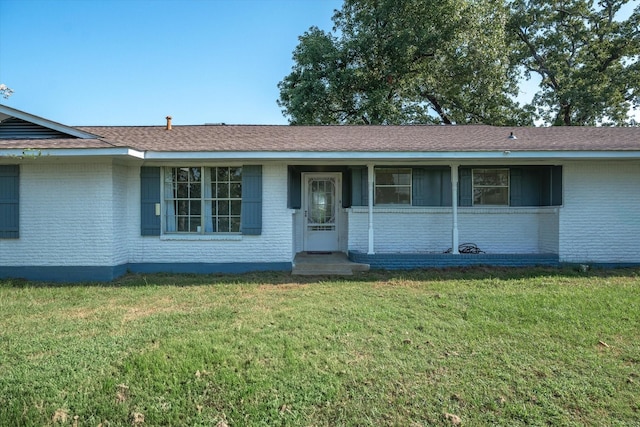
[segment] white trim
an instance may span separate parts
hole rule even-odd
[[[145,159],[145,153],[141,151],[123,147],[124,148],[97,148],[75,149],[14,149],[0,150],[0,158],[5,157],[14,157],[14,158],[34,156],[43,157],[88,157],[123,156],[133,157],[139,159]]]
[[[451,171],[452,197],[452,253],[457,255],[459,252],[459,241],[458,218],[458,192],[459,172],[457,163],[450,166]]]
[[[99,148],[68,148],[64,149],[46,148],[32,148],[27,147],[19,149],[0,149],[0,157],[20,157],[29,153],[23,153],[29,150],[40,153],[44,156],[59,157],[103,156],[128,156],[149,161],[182,161],[191,160],[200,162],[223,161],[233,161],[237,162],[250,161],[336,161],[342,164],[354,164],[354,162],[384,161],[395,162],[439,161],[456,160],[460,161],[499,160],[504,164],[506,159],[510,161],[521,160],[619,160],[627,159],[632,160],[640,159],[640,151],[512,151],[506,154],[502,151],[472,152],[457,152],[453,151],[443,152],[270,152],[266,151],[244,152],[221,152],[217,151],[183,152],[164,152],[142,151],[127,147]]]
[[[395,152],[312,152],[286,151],[279,152],[265,151],[239,152],[223,151],[171,152],[164,152],[146,151],[145,160],[229,160],[233,159],[252,160],[340,160],[344,162],[375,160],[400,160],[405,161],[428,160],[467,160],[490,159],[502,160],[507,159],[528,159],[532,160],[541,159],[640,159],[640,150],[627,151],[521,151],[498,150],[494,151],[471,152],[466,151],[428,152],[413,152],[409,151]]]

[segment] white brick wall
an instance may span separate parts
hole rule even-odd
[[[286,208],[286,166],[282,164],[263,166],[263,228],[261,236],[236,236],[226,240],[165,240],[159,237],[140,237],[140,166],[113,165],[109,162],[75,163],[34,162],[21,165],[20,186],[20,239],[0,239],[0,259],[5,266],[113,266],[131,262],[146,263],[178,263],[289,262],[293,259],[291,210]]]
[[[640,162],[574,162],[566,164],[563,171],[564,183],[564,206],[560,214],[560,260],[565,262],[640,263],[640,251],[637,246],[640,241]]]
[[[0,259],[5,266],[72,266],[77,265],[96,266],[113,265],[113,221],[112,166],[109,162],[65,163],[52,162],[47,159],[36,159],[21,164],[20,175],[20,239],[0,239]]]
[[[300,217],[287,208],[287,170],[285,164],[263,165],[263,228],[261,236],[236,236],[230,239],[180,240],[140,236],[140,166],[96,161],[84,163],[59,162],[47,159],[35,160],[21,164],[20,187],[20,239],[0,239],[0,260],[3,266],[110,266],[128,263],[180,263],[290,262],[301,245]],[[557,208],[459,208],[459,242],[475,242],[482,250],[491,253],[558,253],[563,262],[640,263],[640,252],[637,248],[640,237],[640,163],[636,162],[569,162],[564,167],[564,207]],[[451,246],[451,208],[374,208],[375,251],[379,253],[410,252],[442,252]],[[366,252],[368,248],[368,214],[366,208],[356,207],[348,210],[348,249]]]
[[[489,253],[557,253],[557,246],[554,242],[551,229],[558,216],[556,208],[469,208],[465,207],[458,210],[458,223],[459,243],[475,243],[482,250]],[[450,208],[387,208],[375,207],[374,212],[374,250],[379,253],[443,252],[451,247],[452,239],[452,212]],[[366,208],[359,207],[350,209],[349,218],[349,249],[366,252],[368,248],[368,216]]]

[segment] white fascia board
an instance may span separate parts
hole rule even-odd
[[[441,160],[474,160],[519,159],[539,160],[550,159],[640,159],[640,151],[506,151],[466,152],[332,152],[229,152],[148,152],[144,155],[144,160],[239,160],[294,160],[298,161],[307,160],[345,161],[352,160]]]
[[[7,157],[21,158],[26,156],[49,157],[130,157],[140,159],[144,159],[144,152],[139,151],[128,148],[93,148],[89,149],[14,149],[0,150],[0,158]]]
[[[82,139],[100,139],[97,135],[82,131],[72,127],[68,126],[30,114],[4,105],[0,105],[0,113],[8,116],[13,117],[51,129]]]

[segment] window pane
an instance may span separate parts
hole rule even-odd
[[[227,168],[220,167],[215,169],[217,169],[217,181],[228,181],[229,179],[229,169]]]
[[[220,184],[221,183],[217,184],[217,197],[220,198],[228,198],[229,196],[229,184],[226,183]]]
[[[190,202],[190,212],[188,212],[192,215],[200,215],[201,213],[201,204],[200,200],[195,201],[193,200],[191,201]]]
[[[176,197],[179,198],[188,198],[189,196],[189,184],[183,183],[178,183],[177,186],[176,193]]]
[[[217,215],[228,215],[229,213],[229,201],[223,200],[225,201],[218,201],[218,208]]]
[[[231,220],[231,224],[230,231],[233,232],[239,232],[240,230],[240,224],[241,222],[239,217],[232,217]]]
[[[230,230],[230,225],[229,218],[220,217],[218,221],[218,231],[221,232],[229,232]]]
[[[242,168],[240,167],[233,167],[229,169],[230,171],[230,177],[231,181],[241,181],[242,179]]]
[[[376,204],[410,204],[410,191],[411,191],[409,187],[377,187],[376,190],[376,196],[375,200]]]
[[[194,183],[190,185],[190,198],[200,198],[201,196],[201,184],[197,183]]]
[[[185,200],[179,200],[177,203],[177,208],[178,206],[177,213],[179,215],[188,215],[189,211],[189,202]]]
[[[237,216],[241,215],[241,201],[239,200],[235,200],[231,201],[231,215],[237,215]]]
[[[508,205],[508,187],[481,187],[474,189],[474,205]]]
[[[232,198],[241,198],[241,183],[231,183],[230,186],[230,192],[229,197]]]
[[[189,231],[193,232],[197,232],[198,231],[198,227],[200,227],[201,223],[201,221],[200,216],[191,216],[190,219],[190,229]]]

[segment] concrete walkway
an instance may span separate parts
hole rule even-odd
[[[296,254],[293,264],[292,275],[352,275],[357,271],[369,271],[369,264],[364,264],[351,262],[348,258],[346,253],[340,252],[320,252],[316,253],[303,252]]]

